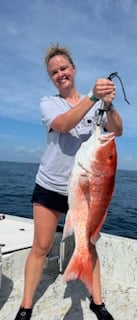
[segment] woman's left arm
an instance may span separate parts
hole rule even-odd
[[[106,111],[107,118],[107,122],[105,128],[106,126],[107,131],[112,132],[114,132],[116,136],[121,136],[123,132],[123,127],[122,120],[119,114],[116,109],[112,106],[109,111]],[[107,110],[106,107],[104,108]]]
[[[113,91],[106,95],[104,99],[103,98],[104,104],[104,109],[106,110],[107,122],[105,128],[110,132],[114,132],[116,136],[121,136],[123,132],[123,125],[122,120],[117,110],[113,106],[112,102],[115,97],[115,90],[113,90]]]

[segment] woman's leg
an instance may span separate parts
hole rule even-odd
[[[93,260],[93,272],[92,289],[92,297],[95,304],[101,304],[102,302],[101,292],[101,288],[100,271],[100,266],[99,259],[95,246],[91,244],[91,248]]]
[[[98,255],[96,250],[95,246],[91,245],[92,254],[93,258],[93,276],[92,291],[92,295],[90,305],[90,309],[96,314],[97,318],[97,319],[108,320],[114,320],[112,316],[108,311],[106,308],[104,303],[102,303],[101,290],[100,270],[100,267]]]
[[[25,267],[24,291],[23,299],[21,305],[22,307],[27,308],[31,308],[34,294],[41,277],[45,260],[45,258],[49,251],[53,243],[57,225],[60,217],[60,213],[50,209],[46,208],[39,204],[34,204],[33,208],[34,222],[34,238],[32,248],[28,256]]]

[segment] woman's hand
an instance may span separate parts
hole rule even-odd
[[[114,89],[111,93],[107,94],[102,100],[104,101],[104,107],[106,111],[109,110],[110,106],[112,103],[113,99],[114,99],[116,94],[116,90]]]
[[[98,79],[95,84],[94,89],[93,87],[93,92],[94,96],[98,98],[99,99],[103,100],[105,103],[106,104],[110,104],[114,98],[115,96],[115,85],[111,80],[107,79]]]

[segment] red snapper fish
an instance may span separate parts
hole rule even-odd
[[[92,293],[92,272],[93,268],[92,261],[92,252],[90,249],[90,243],[95,244],[99,236],[100,230],[105,220],[110,202],[111,201],[114,188],[115,177],[117,161],[117,154],[115,142],[115,134],[113,133],[102,134],[101,131],[100,126],[97,126],[95,131],[91,137],[87,141],[82,143],[80,148],[76,154],[74,163],[68,187],[68,197],[69,209],[66,218],[63,234],[63,240],[74,232],[75,242],[75,247],[74,252],[63,275],[63,279],[67,281],[79,279],[84,283],[90,293]]]

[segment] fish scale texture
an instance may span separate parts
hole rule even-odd
[[[95,243],[99,236],[99,232],[106,218],[107,212],[113,192],[116,171],[117,155],[114,133],[102,135],[101,131],[98,127],[93,135],[85,142],[81,146],[76,155],[68,187],[68,199],[69,207],[64,228],[63,239],[65,239],[74,230],[75,243],[76,245],[75,250],[67,267],[64,274],[64,280],[68,281],[76,279],[80,279],[84,283],[90,295],[92,293],[93,257],[93,252],[91,250],[90,242]]]

